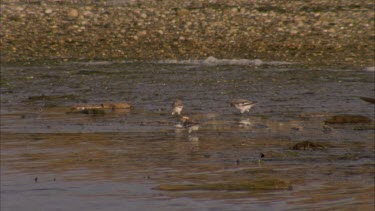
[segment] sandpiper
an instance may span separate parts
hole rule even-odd
[[[240,109],[240,113],[249,112],[249,110],[258,102],[241,99],[238,99],[236,100],[231,101],[231,106],[232,106],[238,109],[239,111]]]
[[[186,116],[182,116],[180,119],[183,127],[188,129],[189,134],[190,133],[194,131],[197,131],[199,128],[199,124],[195,121]]]
[[[176,100],[173,104],[173,108],[172,115],[176,115],[174,114],[180,115],[183,108],[183,104],[181,100]]]

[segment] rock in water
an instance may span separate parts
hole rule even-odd
[[[324,149],[326,148],[322,145],[317,143],[314,143],[310,141],[302,141],[304,142],[299,142],[292,146],[290,149],[295,150],[302,150],[311,149],[313,150]]]
[[[371,123],[372,120],[369,118],[364,116],[358,115],[352,115],[345,114],[341,115],[337,115],[333,116],[326,120],[325,119],[325,124],[347,124],[364,123]]]
[[[77,9],[71,9],[67,12],[69,13],[67,14],[69,18],[77,18],[79,15],[79,13]]]
[[[208,65],[217,65],[218,61],[218,59],[214,58],[216,57],[211,56],[209,57],[205,60],[204,59],[203,64]]]
[[[362,98],[362,100],[372,104],[375,104],[375,98],[364,97],[360,97],[361,100]]]

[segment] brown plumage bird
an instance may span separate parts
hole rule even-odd
[[[190,133],[194,131],[197,131],[199,128],[199,123],[193,120],[186,116],[184,116],[180,118],[180,120],[182,124],[183,127],[188,129],[189,134]]]

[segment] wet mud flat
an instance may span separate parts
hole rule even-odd
[[[154,63],[122,63],[99,62],[95,63],[68,63],[51,66],[2,66],[1,89],[1,209],[12,210],[29,208],[54,209],[62,208],[73,209],[81,208],[85,210],[96,208],[115,210],[127,210],[226,209],[234,210],[255,209],[374,209],[374,105],[361,100],[360,97],[374,97],[374,72],[345,69],[306,69],[276,65],[268,63],[258,66]],[[184,100],[183,115],[188,115],[200,123],[200,130],[190,133],[175,126],[179,118],[171,116],[171,104],[177,98]],[[107,110],[103,113],[70,113],[70,108],[75,105],[98,104],[106,102],[131,102],[133,107],[127,110]],[[242,115],[229,105],[230,99],[245,98],[259,102],[250,112]],[[356,115],[367,121],[339,124],[332,124],[341,115]]]

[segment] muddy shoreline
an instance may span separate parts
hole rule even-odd
[[[269,67],[262,65],[258,67],[235,65],[196,65],[95,62],[68,62],[56,65],[3,66],[1,70],[1,104],[0,108],[1,136],[1,210],[57,210],[94,210],[102,207],[108,210],[175,210],[179,208],[190,210],[257,210],[269,209],[280,210],[372,210],[374,201],[374,106],[359,96],[373,97],[374,86],[374,72],[349,70],[314,68],[286,68],[276,65]],[[184,107],[181,114],[199,123],[199,130],[191,131],[178,127],[179,117],[172,115],[172,104],[178,97],[183,101]],[[248,113],[242,114],[230,105],[231,99],[248,98],[259,103]],[[128,102],[135,107],[129,109],[127,105],[118,102]],[[86,203],[90,198],[96,203]],[[130,202],[134,208],[128,209]]]
[[[202,1],[191,1],[180,3],[165,1],[152,1],[122,4],[51,2],[35,2],[30,3],[3,1],[1,7],[1,57],[2,65],[11,64],[24,64],[50,62],[110,60],[115,61],[133,60],[196,59],[205,59],[210,56],[233,59],[260,59],[264,61],[282,61],[295,62],[311,65],[341,65],[361,67],[374,66],[374,4],[370,0],[355,2],[347,0],[336,3],[326,0],[317,1],[312,4],[306,2],[272,1],[239,1],[206,3]]]

